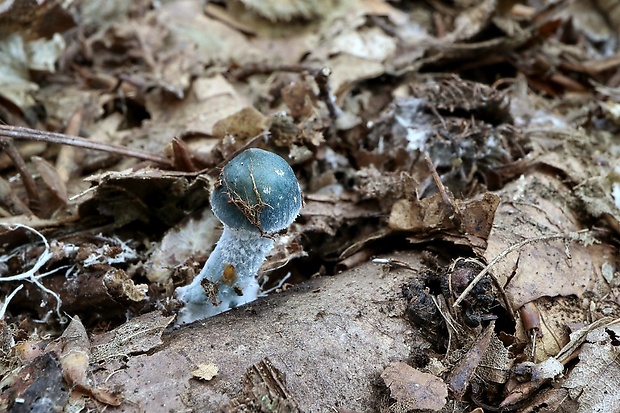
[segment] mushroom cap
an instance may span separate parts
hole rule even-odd
[[[222,170],[218,184],[211,196],[211,203],[213,212],[218,219],[231,228],[257,231],[263,234],[271,234],[285,229],[294,221],[302,205],[302,198],[299,184],[291,167],[283,158],[273,153],[257,148],[250,148],[233,158]]]

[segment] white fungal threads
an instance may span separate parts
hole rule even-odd
[[[260,149],[252,148],[243,152],[225,166],[220,176],[221,185],[214,190],[211,196],[212,211],[224,225],[224,232],[200,273],[189,285],[176,289],[176,295],[185,305],[179,313],[177,324],[187,323],[215,315],[256,299],[260,289],[255,276],[274,243],[272,235],[285,229],[294,221],[301,207],[301,194],[298,182],[290,166],[279,156]]]

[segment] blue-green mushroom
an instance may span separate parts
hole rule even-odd
[[[187,323],[212,316],[257,299],[259,288],[255,275],[274,245],[274,235],[288,228],[297,216],[302,205],[302,196],[298,181],[290,165],[280,156],[262,149],[252,148],[244,151],[229,162],[222,170],[217,185],[210,198],[213,214],[224,224],[224,231],[202,270],[191,284],[177,289],[176,296],[185,305],[179,312],[178,324]]]

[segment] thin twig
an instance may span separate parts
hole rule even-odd
[[[448,341],[446,353],[443,358],[447,359],[450,351],[453,335],[452,330],[457,335],[463,335],[463,329],[453,318],[447,308],[444,307],[448,305],[447,304],[445,298],[441,294],[439,297],[431,296],[433,302],[442,317],[446,323],[447,328],[449,337],[448,336]],[[440,298],[441,300],[437,299]]]
[[[60,133],[51,132],[22,127],[7,125],[0,125],[0,135],[7,138],[37,141],[63,145],[67,145],[117,154],[121,156],[126,156],[145,160],[149,160],[167,166],[172,166],[172,161],[165,157],[138,149],[112,144],[93,141],[80,137],[67,135]]]
[[[319,89],[319,97],[326,105],[330,115],[330,116],[334,122],[341,115],[342,111],[337,105],[335,96],[332,93],[329,86],[329,77],[331,74],[331,69],[324,67],[320,69],[311,72]]]
[[[12,161],[16,169],[19,173],[29,200],[28,204],[30,208],[35,210],[38,209],[39,203],[39,197],[35,181],[27,167],[25,161],[16,147],[12,139],[0,136],[0,148],[2,148]]]
[[[515,321],[516,317],[513,309],[508,298],[504,288],[499,281],[499,280],[494,274],[489,272],[488,274],[497,289],[512,320]],[[453,297],[452,292],[452,283],[451,276],[457,263],[461,260],[466,263],[470,262],[474,263],[480,267],[480,268],[484,268],[485,266],[481,261],[473,258],[467,258],[459,257],[450,267],[450,279],[449,286],[451,295],[449,296]]]
[[[493,266],[512,252],[528,244],[540,241],[545,241],[557,239],[571,239],[578,240],[579,236],[590,231],[585,229],[583,230],[568,233],[547,235],[527,239],[513,245],[505,250],[497,256],[477,275],[463,292],[462,292],[453,305],[453,307],[457,307],[462,302],[475,286],[490,270]]]
[[[426,154],[425,160],[430,171],[433,179],[444,202],[449,210],[449,218],[450,220],[458,230],[461,226],[462,220],[461,214],[457,207],[452,200],[449,195],[447,190],[443,184],[436,170],[435,166],[430,157]]]

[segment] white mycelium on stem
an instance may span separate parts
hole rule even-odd
[[[244,151],[232,160],[223,168],[218,186],[211,195],[212,212],[224,225],[224,232],[200,273],[190,284],[176,289],[176,295],[185,305],[179,313],[178,324],[187,323],[215,315],[256,299],[258,295],[259,286],[255,276],[274,243],[272,235],[285,229],[294,221],[302,205],[302,197],[298,182],[291,168],[285,160],[277,155],[260,149],[252,148]]]

